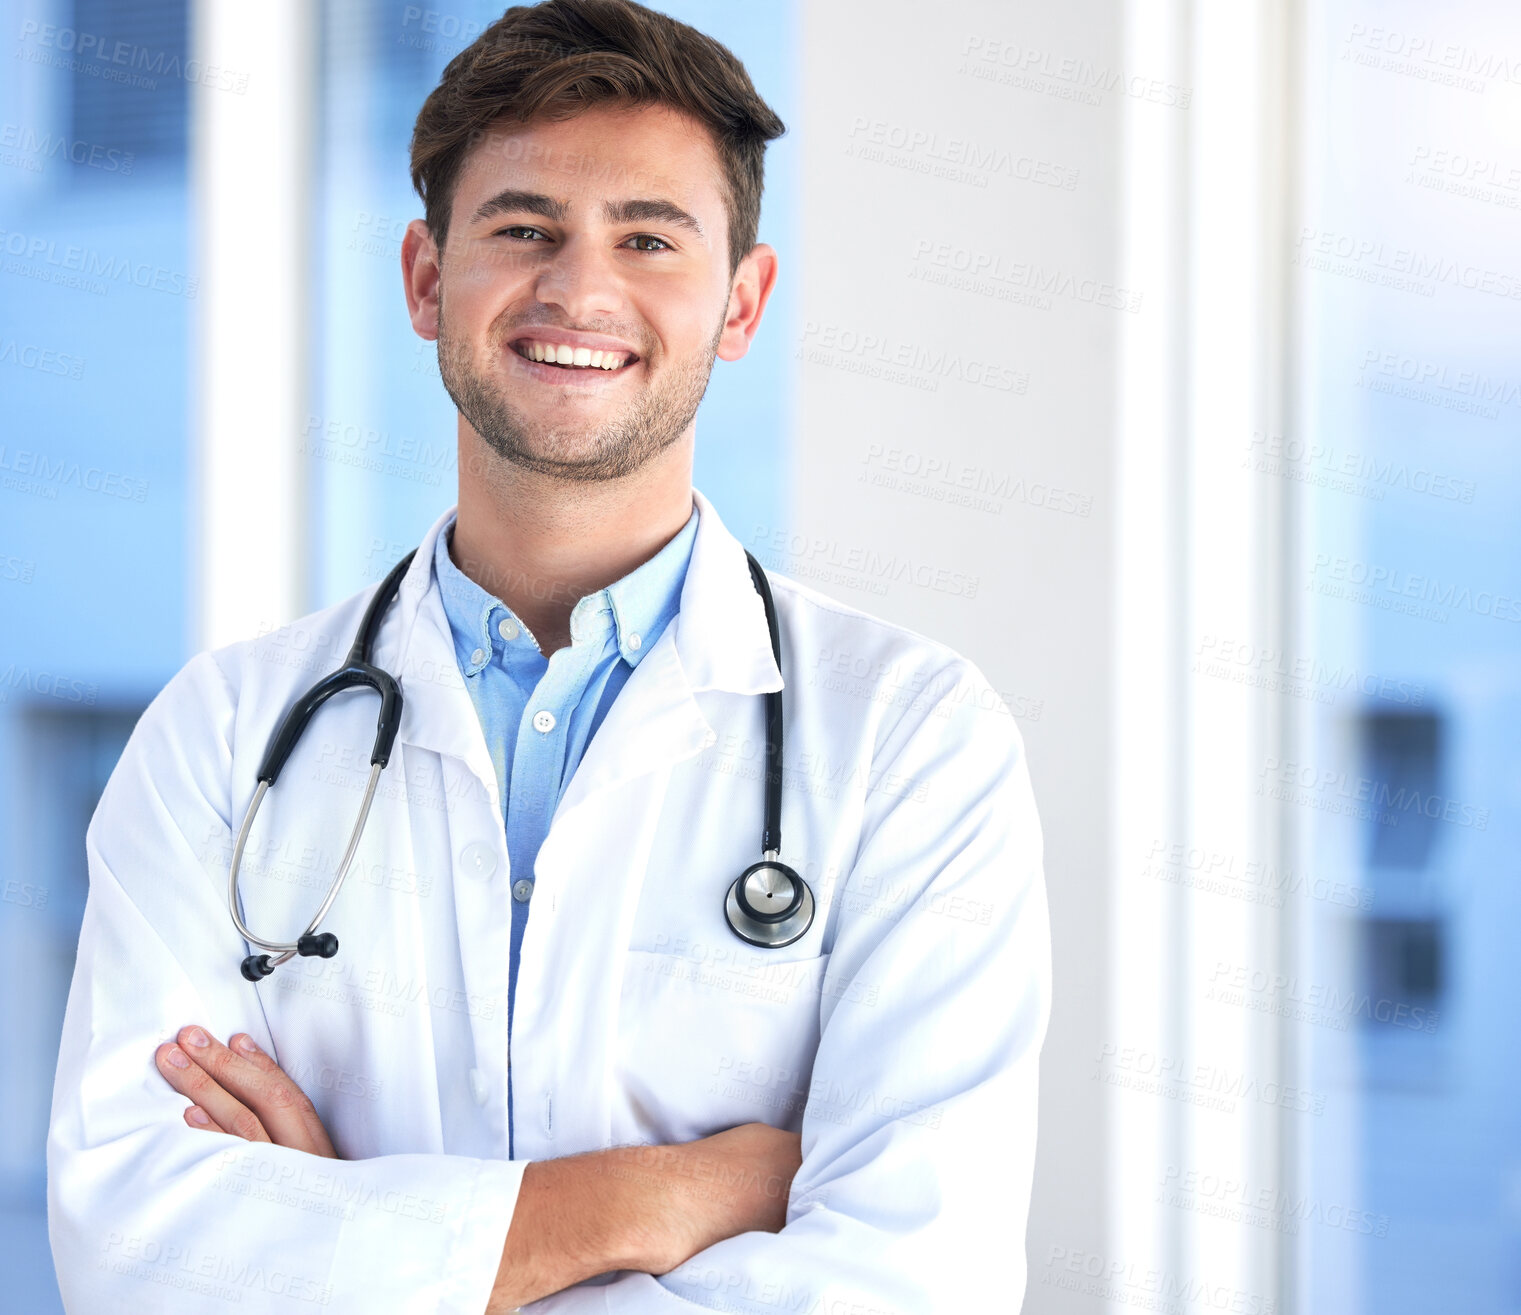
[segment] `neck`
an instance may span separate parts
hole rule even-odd
[[[692,513],[692,434],[678,440],[631,475],[604,481],[568,481],[507,464],[462,424],[459,455],[460,488],[450,556],[462,572],[508,606],[529,628],[545,656],[570,643],[569,616],[577,601],[618,580],[654,556],[683,528]]]

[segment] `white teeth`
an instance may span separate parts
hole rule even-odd
[[[563,344],[547,344],[529,340],[523,346],[523,354],[536,361],[555,363],[559,365],[584,368],[617,369],[626,363],[629,358],[627,354],[614,351],[595,350]]]

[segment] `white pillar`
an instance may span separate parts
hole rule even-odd
[[[1126,103],[1124,282],[1148,288],[1146,311],[1126,325],[1117,469],[1117,593],[1114,918],[1121,928],[1111,986],[1115,1043],[1139,1056],[1133,1077],[1166,1083],[1174,1095],[1161,1098],[1140,1080],[1116,1086],[1111,1114],[1111,1232],[1116,1260],[1191,1291],[1198,1284],[1245,1309],[1280,1310],[1294,1243],[1278,1232],[1209,1213],[1232,1205],[1197,1184],[1230,1183],[1254,1193],[1291,1189],[1286,1156],[1305,1112],[1282,1053],[1280,1021],[1241,1005],[1228,984],[1238,974],[1270,980],[1285,968],[1284,915],[1254,885],[1251,874],[1281,871],[1286,860],[1278,807],[1258,792],[1265,762],[1283,757],[1287,701],[1239,677],[1238,655],[1288,651],[1286,590],[1295,489],[1252,464],[1263,434],[1281,434],[1287,422],[1292,301],[1287,258],[1295,192],[1298,6],[1253,0],[1225,7],[1179,0],[1130,0],[1124,67],[1188,89],[1188,113],[1164,118],[1143,98]]]
[[[293,618],[305,609],[306,495],[300,444],[306,382],[308,259],[312,218],[308,207],[317,6],[302,0],[269,0],[257,5],[196,0],[191,10],[191,52],[199,76],[191,81],[191,194],[194,260],[200,280],[193,324],[192,523],[193,647],[216,647]]]

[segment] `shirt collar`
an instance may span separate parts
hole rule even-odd
[[[681,593],[697,530],[699,514],[695,503],[684,527],[653,557],[608,586],[577,601],[571,616],[572,643],[612,631],[618,652],[631,667],[638,664],[679,610]],[[497,628],[508,617],[522,627],[522,621],[505,604],[454,565],[448,546],[456,516],[451,515],[436,537],[433,565],[462,673],[476,675],[508,641]],[[533,645],[525,626],[517,641]]]

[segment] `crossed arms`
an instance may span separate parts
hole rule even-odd
[[[336,1309],[494,1312],[550,1292],[540,1309],[558,1314],[729,1309],[771,1315],[784,1308],[927,1312],[1017,1306],[1024,1287],[1023,1237],[1033,1167],[1037,1062],[1049,1012],[1049,946],[1039,827],[1019,736],[1006,712],[989,712],[982,675],[958,658],[926,710],[903,714],[876,748],[873,775],[925,783],[923,796],[866,791],[856,861],[843,885],[802,1137],[748,1124],[678,1148],[627,1147],[537,1163],[433,1152],[332,1160],[330,1140],[268,1058],[241,1058],[213,1039],[193,1068],[217,1083],[218,1096],[185,1068],[177,1085],[162,1042],[195,1021],[232,1041],[249,1019],[248,984],[227,968],[225,887],[207,877],[197,841],[232,815],[227,787],[237,698],[213,654],[190,661],[141,718],[87,834],[90,887],[60,1053],[48,1147],[49,1231],[66,1309],[200,1310],[218,1284],[248,1310],[289,1310],[300,1295]],[[188,1120],[186,1096],[213,1121],[204,1131]],[[629,1271],[603,1286],[564,1286],[617,1270]]]
[[[662,1275],[714,1243],[750,1230],[779,1231],[784,1226],[787,1191],[800,1161],[800,1135],[753,1122],[697,1141],[656,1147],[624,1147],[526,1164],[486,1315],[498,1315],[597,1275],[620,1270]],[[155,1063],[172,1088],[193,1101],[184,1118],[192,1128],[285,1147],[322,1159],[338,1158],[314,1105],[296,1083],[244,1032],[229,1038],[230,1048],[193,1023],[155,1051]]]

